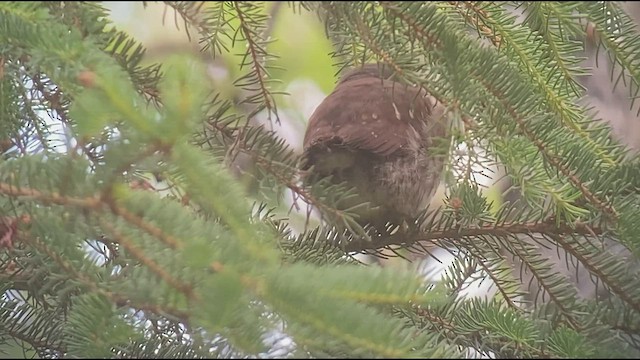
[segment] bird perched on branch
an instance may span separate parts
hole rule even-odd
[[[372,206],[356,212],[360,226],[370,225],[380,233],[388,231],[391,225],[401,225],[415,219],[431,200],[440,182],[448,147],[448,122],[444,114],[444,106],[438,102],[423,89],[392,80],[394,73],[381,65],[368,64],[362,67],[350,70],[342,76],[333,92],[324,99],[310,118],[304,139],[304,150],[301,167],[308,181],[331,176],[331,183],[345,183],[354,188],[358,196],[342,205],[346,208],[366,202]]]

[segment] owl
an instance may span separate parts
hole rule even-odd
[[[329,178],[332,183],[343,183],[352,188],[357,195],[339,204],[345,209],[364,203],[368,204],[355,213],[357,222],[363,227],[372,228],[381,233],[414,220],[429,203],[441,181],[448,147],[449,122],[445,113],[445,107],[423,89],[393,80],[393,72],[377,64],[368,64],[347,72],[341,77],[332,93],[325,98],[310,117],[304,138],[301,168],[307,181],[312,182],[320,178]]]

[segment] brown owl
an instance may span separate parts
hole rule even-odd
[[[357,220],[361,226],[370,225],[383,234],[390,226],[412,221],[430,201],[441,180],[447,150],[448,124],[444,112],[444,107],[422,89],[392,80],[393,72],[384,69],[382,65],[369,64],[359,68],[350,70],[342,76],[333,92],[323,100],[312,115],[305,133],[302,167],[306,179],[331,176],[331,181],[337,183],[344,182],[355,189],[358,196],[349,202],[340,205],[346,208],[366,202],[372,206],[359,212]]]

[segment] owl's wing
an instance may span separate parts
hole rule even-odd
[[[416,132],[413,126],[419,121],[426,122],[431,113],[432,104],[424,93],[415,88],[405,86],[395,82],[369,77],[342,83],[322,102],[311,116],[304,142],[304,147],[307,152],[330,146],[338,146],[353,150],[365,150],[379,156],[388,156],[406,147],[411,134]]]

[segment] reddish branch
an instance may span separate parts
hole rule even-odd
[[[546,292],[549,296],[551,300],[558,308],[565,318],[570,327],[577,330],[582,330],[583,328],[575,318],[570,309],[567,308],[566,304],[561,301],[556,293],[551,290],[550,282],[545,280],[545,276],[538,272],[532,262],[532,261],[536,261],[527,256],[527,252],[519,246],[515,247],[512,247],[513,252],[522,262],[525,265],[529,268],[533,276],[537,281],[540,286],[542,291]],[[549,232],[548,231],[547,234],[557,235]],[[553,236],[557,238],[558,236]]]
[[[615,221],[619,218],[617,211],[611,206],[606,205],[606,203],[588,189],[575,174],[561,163],[557,156],[548,151],[545,144],[531,131],[528,128],[525,121],[507,101],[504,95],[476,75],[477,80],[481,82],[486,89],[500,101],[502,105],[516,122],[523,133],[539,150],[544,155],[548,162],[565,176],[573,186],[579,190],[585,198],[593,204],[604,213],[609,216]]]
[[[193,290],[189,284],[183,282],[169,274],[162,266],[152,259],[147,256],[142,249],[137,246],[127,237],[106,220],[100,219],[100,225],[110,233],[114,241],[118,243],[130,253],[135,258],[150,269],[155,274],[171,286],[182,293],[188,298],[194,297]]]
[[[28,214],[24,214],[18,217],[0,216],[0,248],[12,248],[18,233],[18,228],[19,224],[26,224],[30,223],[30,217]]]
[[[375,242],[370,242],[354,240],[348,244],[345,249],[350,252],[358,252],[370,249],[396,245],[404,246],[423,241],[428,241],[438,239],[446,239],[455,240],[469,237],[492,236],[509,236],[519,234],[546,234],[553,235],[574,234],[588,236],[600,235],[604,232],[599,228],[595,227],[591,227],[583,223],[577,223],[572,227],[568,225],[558,225],[540,222],[538,223],[520,224],[522,223],[495,225],[488,225],[476,228],[439,230],[416,234],[415,236],[397,235],[393,235]]]
[[[410,27],[411,31],[406,33],[409,35],[416,35],[423,39],[423,45],[430,47],[437,48],[442,46],[442,42],[438,38],[438,37],[432,34],[411,17],[405,12],[398,10],[393,2],[381,2],[380,4],[383,9],[387,10],[404,22]]]
[[[8,196],[28,198],[33,199],[45,204],[50,204],[63,205],[98,210],[102,205],[101,200],[97,197],[91,197],[81,198],[65,196],[59,194],[55,192],[45,193],[34,189],[22,187],[17,187],[13,185],[5,183],[0,183],[0,193]]]
[[[460,2],[456,2],[450,1],[449,3],[455,6],[458,11],[467,21],[473,25],[485,36],[491,41],[493,45],[499,49],[502,41],[501,36],[494,33],[492,29],[485,24],[480,22],[477,16],[475,18],[469,15],[468,12],[464,12],[460,7]],[[480,15],[484,18],[489,18],[486,12],[476,6],[475,7],[476,3],[470,2],[462,2],[463,5],[468,9]]]
[[[259,61],[259,52],[263,51],[253,38],[253,36],[259,37],[259,35],[255,34],[251,28],[247,25],[244,14],[240,7],[239,2],[234,2],[234,6],[237,13],[241,29],[248,46],[248,55],[252,58],[253,67],[256,73],[256,79],[259,85],[261,95],[265,102],[265,106],[270,115],[272,112],[276,117],[276,122],[279,123],[279,119],[277,114],[277,110],[270,94],[267,88],[267,84],[264,82],[267,75]]]
[[[180,242],[177,238],[165,233],[158,227],[146,221],[142,218],[116,203],[111,197],[90,197],[82,198],[60,195],[56,192],[46,193],[33,189],[22,187],[18,187],[4,183],[0,183],[0,193],[8,196],[29,198],[45,204],[52,204],[78,207],[98,211],[104,211],[106,205],[116,215],[120,216],[128,222],[137,227],[142,229],[151,235],[161,240],[167,245],[174,249],[180,247]]]
[[[122,218],[131,224],[141,229],[162,241],[168,246],[175,249],[180,247],[180,241],[176,238],[168,234],[153,224],[146,221],[141,217],[132,213],[127,209],[116,203],[115,199],[107,195],[108,196],[96,197],[98,196],[81,198],[61,195],[55,192],[45,193],[31,188],[19,187],[5,183],[0,183],[0,193],[9,196],[27,198],[46,204],[52,204],[82,208],[98,212],[104,211],[108,208],[113,214]]]
[[[623,289],[623,285],[613,277],[607,274],[600,268],[596,267],[589,257],[585,252],[580,250],[583,246],[574,246],[560,237],[556,237],[555,240],[566,250],[576,257],[589,272],[596,275],[600,279],[610,288],[612,292],[619,296],[621,299],[629,304],[640,314],[640,302],[630,296],[628,292]]]
[[[173,249],[181,248],[181,241],[169,234],[167,234],[161,229],[153,224],[146,221],[140,217],[134,214],[125,208],[117,205],[114,201],[110,201],[109,204],[112,212],[124,219],[131,224],[141,229],[160,240],[165,244]]]

